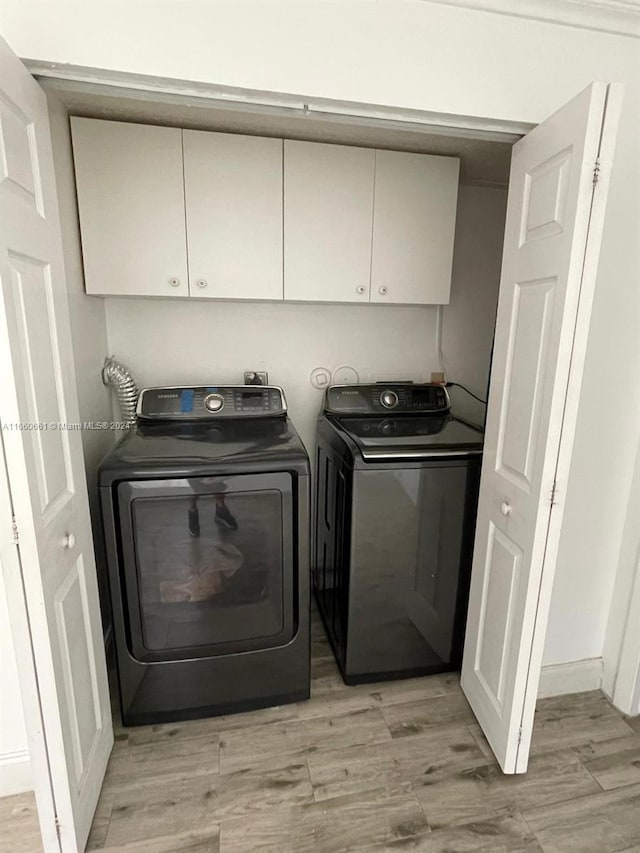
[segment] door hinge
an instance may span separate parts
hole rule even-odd
[[[595,161],[593,173],[593,185],[596,185],[598,183],[600,171],[601,162],[598,156]]]
[[[61,839],[61,826],[60,821],[57,815],[55,815],[54,820],[55,824],[56,834],[59,840]]]
[[[518,731],[518,735],[517,744],[519,745],[521,744],[523,731],[522,727],[520,727]]]
[[[19,533],[17,524],[15,516],[12,516],[12,533],[13,543],[17,545],[19,542]]]
[[[551,491],[550,500],[551,507],[552,506],[556,504],[556,502],[557,482],[554,480]]]

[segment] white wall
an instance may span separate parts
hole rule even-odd
[[[270,383],[284,386],[292,418],[311,454],[315,445],[315,423],[322,401],[322,392],[312,387],[309,380],[311,370],[319,366],[334,370],[343,364],[357,369],[362,381],[381,379],[403,379],[428,380],[431,371],[437,368],[435,341],[436,309],[431,307],[406,307],[220,302],[200,300],[129,299],[107,298],[106,303],[109,349],[129,365],[142,385],[182,383],[243,383],[243,370],[268,370]]]
[[[0,797],[31,790],[32,786],[28,744],[24,721],[22,702],[16,666],[3,578],[0,570]]]
[[[486,396],[499,287],[507,192],[503,189],[472,186],[460,186],[455,236],[455,245],[450,304],[443,308],[442,338],[443,364],[448,379],[462,383],[484,400]]]
[[[333,0],[311,4],[292,1],[204,3],[182,0],[178,16],[175,2],[136,3],[23,0],[0,0],[0,29],[17,53],[25,57],[164,77],[354,101],[530,122],[540,121],[594,79],[624,81],[626,93],[599,274],[560,555],[546,663],[601,655],[615,575],[634,548],[625,547],[626,538],[639,539],[638,525],[626,524],[633,466],[640,433],[640,339],[637,332],[640,322],[640,162],[636,145],[640,134],[640,66],[636,39],[415,0],[379,0],[349,4]],[[603,388],[610,402],[603,412]]]
[[[105,307],[103,299],[85,296],[84,281],[69,120],[66,108],[52,93],[47,94],[63,245],[64,259],[67,285],[80,418],[81,422],[112,421],[110,392],[101,382],[101,368],[108,351]],[[104,630],[110,623],[108,581],[102,543],[97,485],[97,465],[114,441],[116,435],[110,431],[82,430],[82,439],[92,522],[95,533],[96,551],[96,564]]]

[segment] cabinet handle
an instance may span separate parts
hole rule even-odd
[[[207,281],[203,279],[199,279],[198,281],[197,279],[197,286],[200,288],[206,288],[208,283],[207,282]]]
[[[179,278],[173,277],[169,279],[169,284],[173,287],[177,287],[181,284]]]
[[[356,292],[359,294],[363,294],[366,292],[366,288],[365,287],[361,285],[356,288]]]
[[[384,285],[379,287],[379,293],[383,295],[387,294],[388,290],[388,288]]]

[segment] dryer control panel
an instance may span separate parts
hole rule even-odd
[[[332,386],[327,389],[325,396],[324,412],[336,414],[378,415],[382,413],[405,414],[424,414],[447,413],[450,408],[450,400],[445,387],[441,385],[422,383],[379,383],[371,384]]]
[[[281,388],[274,386],[213,386],[167,387],[148,388],[141,391],[137,407],[137,417],[142,420],[205,420],[234,417],[275,417],[285,415],[287,410],[284,394]]]

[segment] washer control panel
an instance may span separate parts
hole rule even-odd
[[[447,413],[450,408],[450,400],[445,387],[441,385],[422,383],[379,383],[371,384],[332,386],[326,389],[324,411],[328,413],[341,414],[377,415],[381,413],[406,414],[415,414]]]
[[[137,407],[137,417],[142,420],[208,420],[213,418],[244,417],[275,417],[285,415],[287,410],[284,394],[281,388],[274,386],[217,386],[166,387],[147,388],[141,391]]]

